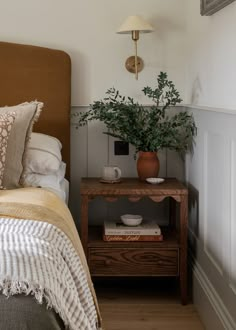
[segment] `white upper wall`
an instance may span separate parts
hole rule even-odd
[[[106,90],[113,86],[117,88],[124,94],[131,96],[144,103],[148,103],[141,91],[144,86],[154,86],[157,75],[161,70],[168,72],[169,77],[175,83],[186,103],[236,110],[236,44],[235,40],[236,30],[235,18],[236,14],[236,1],[209,17],[200,15],[200,0],[121,0],[117,1],[103,0],[72,0],[68,1],[60,0],[43,0],[39,1],[25,0],[18,1],[10,0],[1,2],[0,21],[0,40],[5,41],[38,45],[65,50],[72,56],[72,105],[86,105],[97,99],[102,98]],[[127,57],[133,54],[134,48],[130,35],[116,35],[116,31],[127,15],[140,14],[154,26],[156,32],[148,34],[141,34],[138,44],[138,52],[145,62],[145,68],[139,75],[138,82],[124,67],[124,63]]]
[[[68,1],[62,0],[43,0],[39,1],[25,0],[18,1],[10,0],[1,2],[0,21],[0,40],[4,41],[38,45],[65,50],[72,56],[72,105],[88,105],[92,100],[102,98],[109,87],[117,87],[122,93],[136,98],[142,102],[147,103],[142,94],[141,89],[147,85],[154,86],[157,75],[161,70],[167,71],[170,79],[174,81],[182,96],[184,92],[185,78],[183,71],[185,60],[185,17],[184,8],[185,0],[121,0],[117,1],[105,0],[72,0]],[[145,62],[145,69],[140,73],[138,82],[124,67],[124,62],[134,51],[134,46],[130,35],[120,35],[115,32],[126,17],[134,14],[140,14],[154,26],[156,32],[141,35],[138,44],[138,52]]]
[[[236,111],[236,18],[236,1],[211,16],[200,16],[199,11],[199,6],[200,0],[186,0],[187,27],[186,52],[186,89],[185,99],[186,103],[202,106],[207,106],[234,110]]]

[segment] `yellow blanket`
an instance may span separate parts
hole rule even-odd
[[[27,219],[47,222],[55,226],[63,231],[71,241],[80,258],[86,272],[88,281],[98,313],[98,317],[101,324],[101,319],[96,296],[90,275],[87,263],[76,227],[74,221],[68,208],[62,200],[52,192],[39,188],[34,188],[25,188],[10,190],[0,190],[0,217],[6,217],[18,219]]]

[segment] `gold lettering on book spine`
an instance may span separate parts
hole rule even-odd
[[[106,237],[106,240],[109,241],[124,241],[124,238],[119,236],[114,235],[112,236]],[[131,235],[133,236],[128,235],[125,237],[125,241],[136,241],[140,239],[140,235]]]

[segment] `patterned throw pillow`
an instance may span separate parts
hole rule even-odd
[[[6,157],[7,149],[7,145],[9,134],[10,136],[11,129],[15,119],[15,114],[13,111],[12,113],[4,114],[0,115],[0,189],[3,189],[2,183],[4,170],[5,166]]]
[[[8,142],[8,148],[6,158],[6,162],[4,174],[3,179],[3,186],[9,189],[15,189],[21,185],[21,178],[24,172],[24,165],[27,152],[27,148],[33,126],[35,121],[39,118],[43,105],[44,104],[40,102],[35,101],[31,102],[27,102],[14,106],[4,107],[0,107],[0,114],[6,114],[10,112],[16,112],[15,119]]]

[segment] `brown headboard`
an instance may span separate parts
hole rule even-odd
[[[69,178],[70,160],[70,116],[71,94],[71,63],[69,55],[63,51],[34,46],[0,42],[0,106],[15,105],[27,101],[37,100],[44,102],[44,107],[38,122],[34,126],[34,131],[43,133],[57,137],[63,145],[62,156],[67,165],[67,178]]]

